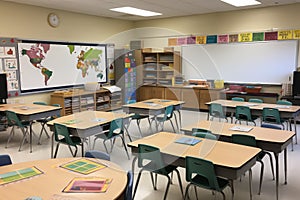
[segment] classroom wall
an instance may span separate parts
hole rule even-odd
[[[39,7],[6,2],[0,1],[0,25],[1,23],[0,34],[1,37],[12,37],[24,39],[59,41],[79,42],[98,43],[116,43],[116,48],[120,48],[124,46],[128,46],[130,40],[132,40],[132,31],[128,31],[134,28],[132,21],[114,19],[81,14],[59,10],[50,9]],[[40,93],[42,94],[22,95],[22,97],[9,98],[9,102],[20,102],[29,103],[33,101],[43,101],[50,102],[50,93]],[[50,12],[54,12],[58,14],[61,22],[58,28],[54,28],[50,27],[47,22],[47,17]]]

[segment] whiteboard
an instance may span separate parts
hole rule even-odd
[[[79,86],[89,82],[96,82],[103,83],[107,82],[107,64],[106,45],[73,43],[48,42],[30,41],[23,41],[18,44],[18,52],[20,75],[20,87],[22,93],[40,91],[51,91],[56,89]]]
[[[195,45],[182,46],[182,70],[186,80],[193,79],[220,80],[224,80],[225,82],[246,83],[273,84],[280,84],[288,81],[288,79],[296,68],[298,49],[298,40],[287,40],[285,41],[269,41],[259,42],[239,43],[217,44]]]

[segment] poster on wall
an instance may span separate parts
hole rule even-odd
[[[18,54],[20,65],[20,87],[22,93],[45,90],[49,91],[61,88],[79,86],[90,82],[107,83],[107,60],[106,45],[92,44],[68,43],[32,41],[23,41],[18,44]]]

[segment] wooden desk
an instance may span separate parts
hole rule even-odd
[[[29,167],[35,166],[44,173],[40,175],[20,181],[8,184],[4,186],[0,186],[1,199],[11,199],[9,200],[17,199],[22,200],[32,196],[38,196],[45,200],[54,199],[77,199],[96,200],[103,199],[107,200],[116,199],[124,199],[124,194],[127,183],[127,173],[117,165],[109,161],[94,159],[91,160],[105,164],[107,167],[87,175],[85,175],[67,170],[58,166],[77,159],[79,158],[61,158],[57,159],[40,160],[21,163],[0,167],[0,174],[1,174]],[[74,177],[87,177],[89,176],[100,177],[113,179],[108,189],[105,193],[63,193],[62,191]]]
[[[244,125],[230,124],[230,123],[211,121],[198,121],[200,122],[181,128],[186,134],[192,134],[192,128],[201,128],[205,129],[210,130],[215,134],[220,135],[219,140],[226,141],[230,141],[231,143],[231,138],[232,134],[245,134],[250,135],[255,137],[257,141],[257,147],[267,151],[273,152],[275,157],[276,165],[276,196],[278,200],[279,165],[278,158],[280,153],[284,150],[284,164],[285,180],[285,184],[287,184],[287,146],[292,143],[292,139],[295,135],[295,133],[291,131],[283,130],[278,130],[253,126],[250,127],[254,128],[251,131],[247,132],[233,131],[229,129],[235,126],[246,126]]]
[[[113,120],[119,118],[123,118],[124,120],[124,124],[128,124],[129,122],[130,115],[122,113],[111,112],[95,111],[84,111],[82,112],[77,113],[70,115],[64,116],[53,120],[47,123],[51,130],[55,130],[52,128],[54,127],[54,123],[62,124],[68,127],[71,133],[78,136],[83,139],[87,138],[93,135],[101,133],[103,131],[103,127],[107,125]],[[52,136],[51,154],[51,158],[53,158],[54,133]],[[71,120],[75,120],[75,123],[70,124],[66,124],[66,122],[70,122]],[[127,129],[125,127],[125,131],[129,134]]]
[[[227,112],[235,112],[236,105],[237,106],[249,106],[251,110],[253,115],[257,115],[261,116],[262,115],[262,111],[264,107],[274,108],[278,109],[282,118],[289,118],[289,119],[294,121],[294,126],[296,142],[297,145],[297,132],[296,121],[297,119],[300,115],[300,106],[288,106],[275,104],[261,103],[245,102],[241,102],[229,100],[217,100],[209,102],[206,104],[209,105],[212,103],[218,103],[225,107]]]
[[[18,116],[20,120],[22,120],[31,121],[29,135],[30,133],[30,152],[32,152],[32,121],[35,120],[48,117],[51,116],[59,115],[60,113],[61,107],[32,104],[0,104],[0,112],[4,112],[7,110],[15,112]]]
[[[138,144],[145,144],[153,146],[160,148],[160,150],[166,163],[171,163],[178,166],[185,167],[185,156],[192,156],[201,158],[209,160],[213,162],[215,166],[215,170],[217,175],[230,179],[233,185],[233,180],[237,179],[247,171],[249,170],[249,181],[250,199],[252,198],[251,185],[252,177],[252,173],[251,168],[256,162],[256,158],[257,154],[262,150],[257,148],[240,145],[224,142],[205,139],[193,146],[182,144],[175,143],[176,140],[182,137],[191,137],[186,135],[170,133],[166,132],[160,132],[153,135],[128,143],[128,146],[132,149],[132,153],[138,153]],[[132,164],[132,169],[134,173],[134,165],[137,157],[135,157]]]
[[[164,113],[167,106],[173,105],[174,107],[174,111],[178,111],[179,117],[179,126],[178,124],[176,114],[175,117],[176,123],[178,130],[180,126],[181,128],[181,115],[180,111],[184,102],[182,101],[169,100],[161,99],[151,99],[147,100],[131,104],[127,104],[122,106],[124,112],[127,113],[145,114],[154,116],[156,124],[156,129],[158,132],[158,128],[157,119],[156,121],[157,116]]]

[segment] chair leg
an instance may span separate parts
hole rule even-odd
[[[20,143],[19,150],[20,152],[21,150],[21,149],[26,139],[26,136],[28,131],[27,128],[25,132],[24,128],[21,128],[22,134],[23,132],[23,137]]]
[[[177,174],[179,184],[182,196],[184,198],[183,188],[182,185],[182,181],[181,180],[179,171],[176,169],[175,170]]]
[[[198,199],[197,191],[197,187],[198,186],[194,185],[194,188],[196,199]]]
[[[12,128],[8,139],[6,144],[5,148],[8,148],[8,145],[10,141],[14,135],[14,130],[15,126],[12,126]]]
[[[261,163],[261,168],[260,177],[260,181],[258,195],[260,195],[261,191],[262,183],[263,179],[264,167],[264,163],[261,161],[257,161]]]
[[[188,194],[189,189],[192,184],[190,183],[189,183],[186,188],[184,199],[184,200],[189,199],[189,195]]]
[[[273,180],[275,180],[274,171],[274,167],[271,153],[267,152],[265,153],[269,156],[270,160],[271,170],[273,178]]]
[[[149,124],[150,130],[152,134],[154,133],[152,129],[151,122],[150,123],[150,118],[148,117],[147,119]]]
[[[122,142],[126,152],[128,158],[130,161],[130,157],[125,143],[124,139],[122,135],[120,135]]]
[[[133,200],[136,194],[137,189],[141,176],[143,170],[142,168],[139,172],[136,182],[133,194],[132,200]]]
[[[152,185],[154,190],[157,190],[155,182],[153,176],[153,172],[150,172],[150,174]]]
[[[222,193],[223,199],[224,200],[226,199],[226,197],[223,191],[220,191],[221,195]]]
[[[166,176],[168,180],[167,186],[165,192],[164,196],[164,200],[166,200],[169,188],[170,184],[171,181],[169,176]]]
[[[56,158],[58,151],[58,150],[60,143],[57,143],[55,151],[54,158]]]
[[[138,129],[140,134],[140,137],[143,138],[142,132],[140,126],[140,120],[136,120]]]
[[[173,123],[170,118],[170,122],[172,126],[174,132],[176,133],[176,131],[174,127]]]
[[[43,132],[43,130],[49,139],[50,137],[45,127],[46,123],[42,123],[42,127],[38,140],[38,145],[42,144],[41,143],[41,137]]]

